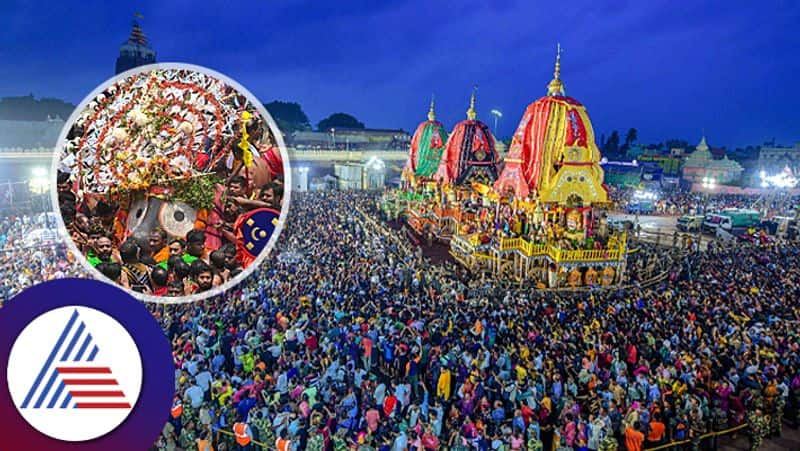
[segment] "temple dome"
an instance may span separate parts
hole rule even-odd
[[[467,115],[467,119],[456,124],[447,141],[438,169],[434,175],[434,179],[439,183],[460,185],[470,182],[476,182],[491,184],[497,179],[499,158],[495,146],[495,140],[488,126],[477,119],[477,114],[475,110],[475,92],[473,91]]]
[[[525,111],[512,140],[503,171],[495,185],[495,190],[501,194],[513,193],[516,197],[528,197],[533,191],[542,202],[566,204],[569,197],[577,196],[584,205],[608,202],[608,194],[603,182],[603,171],[599,164],[601,156],[595,141],[593,129],[585,107],[575,99],[566,95],[560,76],[560,48],[553,79],[548,85],[547,95],[530,104]]]
[[[408,161],[404,170],[416,177],[428,179],[432,177],[437,170],[448,138],[448,134],[442,123],[436,120],[434,108],[434,101],[432,98],[427,120],[419,124],[412,136]]]

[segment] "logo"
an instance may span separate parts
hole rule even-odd
[[[266,247],[278,223],[280,213],[274,209],[266,208],[259,208],[242,215],[234,225],[234,228],[237,239],[237,246],[243,251],[249,259],[254,260]]]
[[[174,367],[169,343],[159,325],[144,305],[120,289],[108,284],[84,279],[63,279],[34,286],[19,294],[0,309],[0,363],[4,364],[5,386],[0,388],[0,418],[4,425],[4,434],[0,434],[0,449],[97,450],[139,450],[151,447],[168,418],[174,391]]]
[[[78,306],[66,306],[48,312],[38,317],[23,330],[12,347],[7,373],[10,392],[18,411],[34,428],[51,437],[67,441],[84,441],[96,438],[110,432],[126,419],[139,395],[142,379],[141,359],[134,341],[123,327],[111,317],[94,309]]]

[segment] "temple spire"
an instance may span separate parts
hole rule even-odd
[[[548,85],[548,96],[561,96],[565,95],[563,83],[560,78],[560,58],[563,50],[558,42],[557,47],[557,52],[554,73],[554,77]]]
[[[131,32],[127,40],[123,42],[120,48],[120,52],[116,62],[115,72],[118,74],[136,67],[148,64],[152,64],[156,62],[156,53],[151,47],[146,35],[140,27],[139,20],[144,17],[140,14],[135,12],[132,22]]]
[[[470,106],[468,110],[467,111],[467,118],[470,120],[475,120],[477,116],[477,114],[475,110],[476,94],[477,90],[477,85],[475,85],[472,92],[470,102]]]
[[[430,108],[427,116],[429,121],[435,121],[435,115],[434,108],[435,96],[436,95],[432,94],[430,104]]]

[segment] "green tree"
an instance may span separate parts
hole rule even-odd
[[[365,125],[350,114],[339,112],[341,113],[334,113],[322,120],[318,122],[317,127],[318,131],[328,131],[332,128],[347,128],[364,129]]]
[[[668,150],[675,148],[679,148],[688,149],[689,147],[688,143],[686,140],[676,139],[669,139],[664,142],[664,146],[665,146],[667,151]]]
[[[634,128],[630,128],[627,133],[625,139],[625,147],[628,148],[637,141],[638,137],[638,133],[636,129]]]
[[[619,151],[620,137],[618,131],[614,130],[605,142],[603,149],[603,153],[611,156],[615,156],[619,155]]]
[[[629,150],[637,138],[637,130],[634,128],[630,128],[626,134],[624,144],[621,146],[620,153],[623,156],[627,156]]]
[[[281,130],[287,134],[297,131],[310,130],[311,126],[307,116],[298,102],[285,102],[277,100],[264,105]]]

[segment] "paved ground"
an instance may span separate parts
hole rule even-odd
[[[638,219],[641,226],[641,230],[639,235],[639,239],[649,242],[659,242],[663,244],[672,244],[673,234],[677,231],[676,226],[677,216],[640,215]],[[623,214],[612,214],[608,214],[610,219],[620,221],[630,221],[635,223],[636,219],[635,215]],[[689,234],[695,239],[699,239],[701,244],[701,248],[704,248],[705,244],[711,240],[711,236],[698,233]],[[688,234],[687,233],[678,231],[682,235]]]
[[[800,451],[800,431],[784,426],[782,437],[764,441],[762,445],[759,449],[761,451],[781,451],[785,450]],[[736,438],[726,437],[721,439],[719,450],[724,451],[746,451],[750,449],[750,443],[746,435],[740,433]]]

